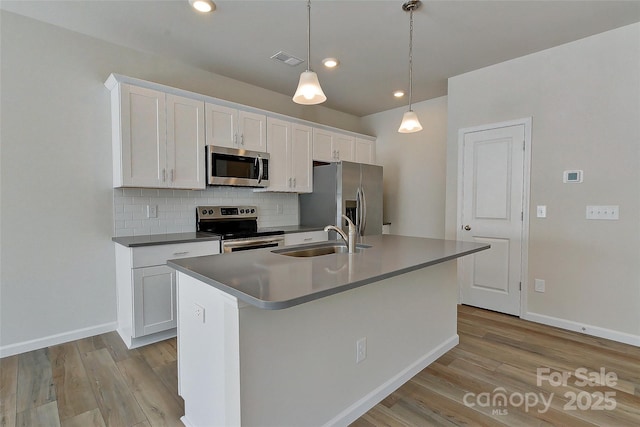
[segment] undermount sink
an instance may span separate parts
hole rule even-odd
[[[326,245],[303,248],[297,248],[274,250],[273,253],[294,257],[312,257],[333,254],[348,254],[348,249],[345,245],[336,243]],[[361,244],[356,244],[356,253],[365,248],[369,248],[372,246]]]

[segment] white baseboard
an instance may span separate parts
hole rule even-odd
[[[116,321],[104,324],[53,335],[45,337],[4,346],[0,347],[0,357],[5,357],[40,349],[51,346],[89,337],[116,330],[117,325]]]
[[[390,394],[451,349],[455,347],[459,342],[459,337],[457,334],[447,340],[430,352],[426,354],[411,365],[369,393],[329,421],[325,426],[347,426],[352,423]]]
[[[622,343],[640,347],[640,336],[603,328],[545,315],[529,312],[521,316],[522,319],[564,329],[611,340]]]

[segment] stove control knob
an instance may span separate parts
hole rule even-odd
[[[244,209],[240,209],[240,213],[243,214],[245,213],[245,210]]]
[[[213,214],[213,210],[211,209],[210,208],[208,212],[211,216]]]
[[[203,215],[206,215],[207,211],[206,209],[203,209],[202,212]]]
[[[251,209],[251,213],[255,213],[255,209]]]

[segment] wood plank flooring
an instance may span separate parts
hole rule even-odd
[[[509,316],[460,305],[458,312],[458,329],[460,344],[417,375],[354,423],[351,427],[397,426],[640,426],[640,348],[540,325]],[[72,427],[109,426],[181,426],[179,419],[184,413],[184,403],[177,393],[176,339],[169,340],[134,350],[128,350],[114,331],[106,334],[1,359],[0,364],[0,426],[57,426]],[[538,368],[548,370],[538,375]],[[562,382],[562,374],[569,377]]]

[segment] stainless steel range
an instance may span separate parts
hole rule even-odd
[[[197,231],[217,234],[221,236],[221,252],[231,252],[262,248],[284,246],[284,234],[283,230],[257,229],[257,206],[197,206],[196,211],[196,217]]]

